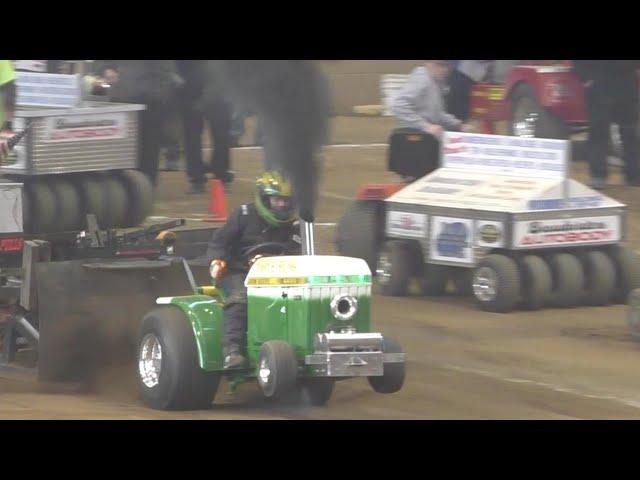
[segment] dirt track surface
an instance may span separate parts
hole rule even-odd
[[[519,312],[505,315],[480,312],[474,307],[471,299],[452,296],[433,298],[414,296],[407,298],[391,298],[374,295],[372,311],[374,328],[399,340],[408,356],[407,377],[404,390],[392,395],[375,394],[364,379],[339,382],[327,407],[287,406],[276,407],[263,404],[255,384],[242,385],[235,395],[229,395],[227,385],[223,381],[211,410],[192,412],[159,412],[146,409],[137,397],[133,366],[106,371],[87,392],[44,387],[25,376],[0,372],[0,418],[7,419],[401,419],[615,419],[640,418],[640,377],[636,366],[640,360],[640,344],[632,340],[625,326],[626,306],[548,309],[533,313]],[[386,149],[378,147],[327,148],[317,223],[337,222],[361,183],[393,180],[394,176],[384,171]],[[162,173],[155,216],[183,216],[190,219],[190,225],[203,225],[198,221],[206,212],[207,196],[185,196],[186,182],[183,172]],[[233,161],[238,177],[227,196],[230,209],[250,198],[253,178],[260,172],[260,150],[234,150]],[[636,251],[640,246],[640,224],[637,213],[640,206],[640,190],[622,186],[618,171],[614,169],[607,194],[629,204],[628,238]],[[316,227],[318,253],[332,253],[333,226]],[[348,127],[360,132],[358,141],[379,142],[385,138],[369,138],[357,127],[367,122],[346,122]],[[586,182],[585,163],[573,163],[573,177]]]

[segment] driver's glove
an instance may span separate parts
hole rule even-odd
[[[226,261],[219,259],[213,259],[210,264],[210,274],[213,279],[218,280],[222,277],[226,268]]]

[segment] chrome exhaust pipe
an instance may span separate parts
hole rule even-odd
[[[300,223],[302,250],[302,255],[315,255],[313,223],[301,219]]]

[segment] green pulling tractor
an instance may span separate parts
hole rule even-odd
[[[274,256],[283,252],[283,245],[270,243],[252,247],[251,255],[265,255],[254,263],[246,278],[248,300],[247,367],[243,369],[223,370],[223,338],[225,292],[216,286],[197,287],[193,281],[193,295],[157,298],[158,307],[144,316],[138,340],[138,381],[144,403],[155,409],[196,409],[209,408],[215,396],[220,380],[226,375],[232,389],[241,383],[256,380],[264,396],[272,400],[281,400],[296,392],[306,392],[312,405],[324,405],[330,398],[336,380],[354,377],[367,377],[373,390],[380,393],[394,393],[401,389],[405,376],[405,354],[396,342],[370,330],[371,271],[364,260],[346,257],[312,255],[290,256]]]

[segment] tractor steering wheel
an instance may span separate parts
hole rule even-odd
[[[254,256],[259,254],[270,255],[281,255],[285,253],[287,248],[286,244],[274,242],[266,242],[248,248],[241,252],[240,251],[241,256],[245,258],[248,263]]]

